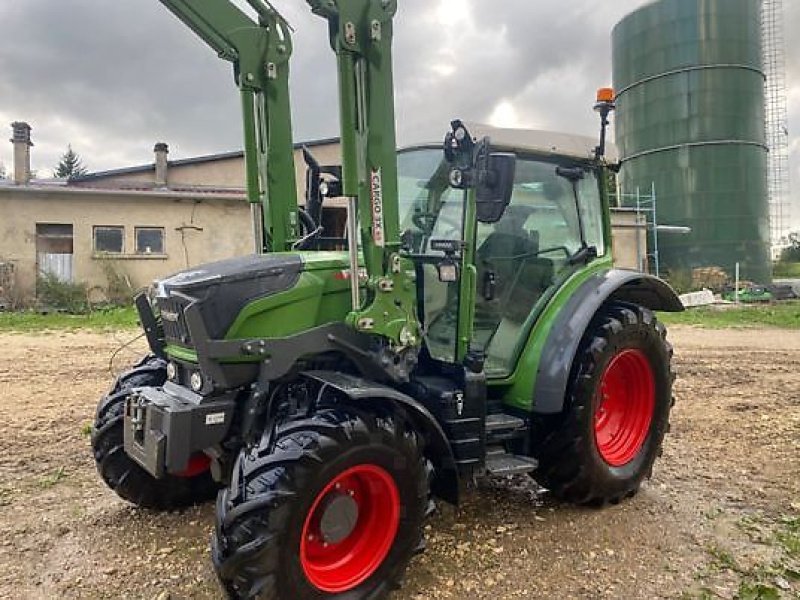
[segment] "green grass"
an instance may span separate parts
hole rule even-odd
[[[659,313],[659,319],[668,325],[680,324],[685,325],[693,325],[717,329],[728,328],[769,327],[788,329],[795,329],[800,328],[800,301],[789,301],[774,304],[713,307],[702,307],[689,309],[681,313]]]
[[[134,307],[127,307],[94,311],[85,315],[74,315],[59,313],[40,314],[32,311],[16,312],[0,312],[0,332],[35,332],[49,330],[66,330],[70,331],[81,329],[97,331],[137,328],[137,316]]]
[[[800,263],[793,262],[791,263],[776,263],[773,268],[773,276],[777,278],[800,278]]]
[[[791,301],[766,305],[752,305],[736,307],[705,307],[690,309],[681,313],[659,313],[659,318],[667,325],[681,324],[701,326],[715,329],[737,327],[771,327],[789,329],[800,328],[800,301]],[[0,332],[33,332],[49,330],[76,330],[81,329],[97,331],[138,328],[137,315],[134,308],[127,307],[95,311],[86,315],[72,315],[59,313],[41,314],[32,311],[20,312],[0,312]]]
[[[60,482],[66,478],[66,473],[63,466],[43,477],[39,481],[39,486],[42,488],[48,488],[52,487]]]

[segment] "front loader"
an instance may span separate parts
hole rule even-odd
[[[321,168],[311,156],[305,208],[297,208],[288,91],[291,28],[265,0],[247,0],[257,17],[255,21],[227,0],[160,0],[226,60],[231,61],[242,98],[248,197],[254,208],[257,254],[194,267],[161,280],[135,303],[152,352],[117,381],[98,407],[92,442],[100,475],[121,497],[145,508],[172,509],[216,497],[216,525],[210,553],[221,583],[231,598],[380,598],[397,585],[413,554],[424,547],[423,525],[437,498],[457,505],[463,484],[483,475],[530,474],[559,499],[584,504],[614,503],[636,492],[660,451],[672,400],[671,348],[653,312],[682,310],[676,294],[658,278],[612,267],[605,145],[556,134],[473,127],[455,119],[442,142],[396,151],[391,63],[392,20],[397,7],[395,0],[308,0],[312,11],[327,21],[330,44],[337,56],[342,164]],[[327,251],[319,212],[323,198],[337,195],[348,201],[347,250]],[[597,100],[604,130],[614,99],[606,93]]]

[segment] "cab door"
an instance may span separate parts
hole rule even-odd
[[[578,168],[571,164],[567,171],[558,163],[549,160],[519,157],[517,161],[514,190],[510,204],[497,224],[478,224],[475,258],[477,285],[473,346],[486,352],[486,370],[489,375],[500,376],[512,371],[521,343],[535,320],[535,316],[554,290],[585,262],[576,263],[574,258],[590,247],[590,256],[605,254],[604,232],[599,184],[594,170]]]

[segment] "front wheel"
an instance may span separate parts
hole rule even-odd
[[[564,413],[541,422],[533,446],[540,467],[535,474],[536,480],[560,499],[581,504],[615,503],[637,491],[643,479],[649,475],[667,430],[672,397],[671,347],[666,340],[666,330],[649,309],[620,303],[607,306],[597,315],[585,334],[573,364]]]
[[[127,454],[124,447],[124,413],[126,401],[134,388],[147,386],[160,387],[166,380],[166,362],[162,359],[149,355],[116,380],[108,395],[102,398],[97,408],[91,439],[92,449],[98,471],[105,483],[122,498],[140,507],[158,510],[170,510],[208,501],[214,497],[219,487],[213,479],[208,468],[208,459],[204,456],[194,457],[187,472],[181,476],[169,475],[161,479],[154,478]]]
[[[243,450],[236,463],[230,488],[219,493],[217,507],[217,528],[212,540],[212,556],[220,581],[233,598],[295,599],[379,598],[395,587],[421,540],[423,522],[428,504],[428,464],[423,457],[421,443],[416,433],[393,415],[374,415],[343,408],[321,410],[309,418],[285,424],[277,431],[274,443],[249,451]]]

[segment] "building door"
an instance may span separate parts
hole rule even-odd
[[[36,239],[37,269],[38,275],[51,275],[64,282],[74,282],[73,224],[44,224],[38,223],[36,227]]]

